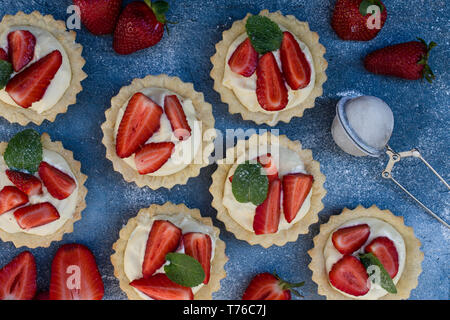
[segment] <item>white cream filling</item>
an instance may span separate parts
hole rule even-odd
[[[70,196],[65,199],[61,200],[52,197],[44,185],[42,184],[43,193],[40,195],[36,195],[29,197],[29,202],[25,206],[38,203],[49,202],[58,210],[60,217],[59,219],[47,224],[26,230],[22,229],[18,224],[13,214],[16,208],[0,215],[0,229],[8,233],[24,233],[42,236],[53,234],[64,225],[67,220],[71,219],[75,210],[77,204],[78,190],[78,186]],[[76,178],[72,172],[69,165],[63,157],[56,152],[45,149],[43,149],[43,160],[72,177],[77,182]],[[8,178],[6,174],[7,166],[2,156],[0,158],[0,183],[1,189],[6,186],[15,186]],[[38,172],[34,175],[39,178]]]
[[[256,206],[250,202],[246,203],[241,203],[236,200],[232,192],[232,184],[228,178],[233,175],[238,165],[246,161],[249,154],[259,156],[267,154],[268,150],[257,150],[258,146],[250,149],[248,153],[239,157],[229,171],[225,184],[223,200],[223,204],[228,210],[229,215],[240,225],[248,231],[253,232],[253,223],[255,214]],[[287,148],[272,145],[270,151],[272,159],[277,165],[278,172],[280,177],[290,173],[306,173],[304,164],[297,153]],[[312,189],[308,195],[293,221],[289,224],[284,217],[283,202],[283,192],[281,192],[280,205],[280,220],[277,232],[288,229],[294,224],[301,220],[309,211],[312,191]]]
[[[154,221],[159,220],[165,220],[170,222],[182,230],[182,235],[191,232],[198,232],[207,234],[211,237],[212,246],[211,261],[214,259],[216,236],[212,227],[204,225],[188,215],[180,213],[179,214],[169,215],[158,215],[153,217],[138,215],[138,224],[130,236],[124,254],[124,271],[130,282],[143,277],[142,270],[142,266],[144,259],[148,237]],[[135,288],[134,289],[143,299],[150,300],[154,300]],[[203,283],[191,289],[195,295],[204,285]],[[154,273],[164,273],[164,265]],[[180,246],[176,252],[184,253],[184,247]]]
[[[58,40],[53,35],[47,31],[36,27],[28,26],[15,26],[8,29],[0,35],[0,47],[7,51],[8,49],[8,42],[7,37],[10,32],[17,30],[26,30],[31,32],[36,38],[36,43],[34,57],[27,66],[25,66],[23,70],[28,67],[33,63],[55,50],[59,50],[62,55],[62,64],[50,84],[41,100],[34,102],[31,107],[27,108],[39,113],[41,113],[53,107],[61,98],[70,85],[72,74],[69,58],[65,50]],[[0,100],[8,104],[21,108],[9,95],[4,88],[0,92]],[[12,78],[16,73],[13,73],[11,77]]]
[[[271,114],[275,111],[267,111],[261,107],[258,101],[256,93],[256,84],[257,80],[256,71],[251,77],[245,77],[232,71],[228,64],[229,59],[239,45],[247,38],[247,34],[245,33],[236,38],[236,39],[229,47],[226,59],[225,68],[222,84],[233,91],[241,103],[243,105],[252,112],[261,112]],[[297,90],[292,90],[286,82],[286,87],[288,90],[288,104],[284,110],[286,110],[297,106],[306,99],[314,88],[315,80],[315,72],[313,60],[311,53],[308,47],[294,35],[294,37],[299,44],[311,68],[311,79],[309,84],[304,88]],[[281,72],[282,69],[279,50],[273,51],[273,52]],[[283,32],[287,30],[280,26]]]
[[[370,228],[370,235],[366,242],[360,249],[352,254],[357,257],[358,253],[364,253],[365,246],[369,244],[375,238],[384,236],[392,240],[398,252],[399,268],[397,275],[393,279],[394,284],[397,284],[401,276],[405,266],[406,256],[406,249],[403,237],[401,235],[393,226],[379,219],[373,218],[363,217],[357,219],[351,220],[343,224],[331,233],[324,249],[324,255],[327,273],[328,274],[335,263],[340,260],[343,256],[334,246],[332,242],[332,234],[337,230],[344,227],[352,226],[362,224],[368,224]],[[346,296],[357,299],[375,300],[387,294],[387,291],[378,284],[371,282],[371,287],[367,294],[360,296],[356,296],[350,295],[334,287],[330,284],[334,289]]]
[[[160,129],[151,136],[146,143],[157,142],[173,142],[175,145],[174,152],[167,162],[158,170],[152,173],[146,174],[149,176],[167,176],[180,171],[192,163],[202,144],[202,133],[201,122],[196,117],[196,112],[191,99],[186,99],[164,88],[143,88],[140,92],[147,96],[164,109],[164,98],[168,95],[176,95],[181,103],[189,125],[191,129],[191,135],[187,140],[180,141],[173,133],[170,122],[165,113],[162,114],[160,121]],[[117,134],[122,119],[128,103],[128,100],[119,111],[116,122],[114,132],[116,138]],[[132,168],[137,171],[134,159],[135,155],[134,154],[123,160]]]

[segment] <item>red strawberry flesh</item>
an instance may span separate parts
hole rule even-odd
[[[181,104],[177,96],[175,95],[165,96],[164,103],[164,110],[171,124],[172,129],[174,134],[176,138],[183,141],[188,139],[191,135],[191,129],[188,123],[185,113]]]
[[[210,266],[212,251],[212,245],[211,238],[207,234],[196,232],[192,232],[183,235],[183,241],[186,254],[196,259],[202,266],[205,273],[205,278],[203,282],[204,284],[208,284],[210,277]]]
[[[161,168],[170,158],[172,154],[175,147],[174,143],[170,142],[161,142],[159,143],[150,143],[143,146],[135,155],[135,164],[137,169],[140,174],[146,174],[155,172]]]
[[[151,298],[155,300],[193,300],[194,296],[191,288],[184,287],[170,280],[166,275],[162,273],[158,273],[150,277],[138,279],[131,282],[130,285],[135,288],[142,292]]]
[[[310,83],[311,77],[311,68],[307,60],[305,55],[301,49],[298,43],[294,37],[291,33],[287,31],[283,33],[283,38],[282,43],[280,49],[280,56],[282,64],[283,75],[291,89],[296,90],[304,88]]]
[[[35,36],[29,31],[25,30],[16,30],[8,34],[8,44],[9,56],[15,72],[19,72],[33,59],[35,50],[36,40]]]
[[[253,47],[249,38],[246,38],[236,49],[231,56],[228,62],[229,67],[232,71],[245,77],[249,77],[253,75],[257,67],[258,63],[258,53]]]
[[[36,283],[36,265],[34,257],[29,251],[24,251],[17,256],[10,262],[0,270],[0,300],[31,300],[35,295],[37,286]]]
[[[59,219],[60,216],[57,210],[52,204],[48,202],[39,203],[19,208],[14,212],[14,216],[18,224],[22,229],[27,230],[47,224]]]
[[[86,28],[93,34],[98,35],[110,34],[114,31],[120,12],[122,0],[73,0],[73,3],[79,7],[80,11],[81,20]]]
[[[289,290],[284,290],[280,285],[280,280],[273,275],[269,273],[262,273],[255,276],[250,283],[245,291],[242,299],[245,300],[291,300],[291,294]]]
[[[65,199],[71,195],[76,188],[76,182],[72,177],[48,163],[44,161],[40,164],[38,171],[39,175],[48,191],[53,197],[59,200]]]
[[[350,255],[345,255],[338,261],[333,265],[329,273],[329,279],[331,284],[336,288],[350,295],[356,296],[360,296],[364,295],[369,291],[370,287],[370,282],[365,268],[361,262],[355,257]]]
[[[334,232],[332,236],[332,241],[334,246],[340,253],[344,254],[351,254],[360,248],[367,240],[370,234],[370,227],[366,224],[360,224],[358,225],[341,228]]]
[[[288,223],[292,222],[294,220],[308,195],[311,190],[314,180],[313,176],[301,173],[295,173],[283,176],[283,210],[285,218]]]
[[[9,57],[7,52],[2,48],[0,48],[0,60],[9,61]]]
[[[26,204],[28,201],[28,196],[17,188],[13,186],[5,186],[0,192],[0,215],[6,212]]]
[[[37,195],[42,193],[42,184],[40,180],[36,177],[30,174],[25,173],[18,171],[6,169],[6,174],[10,181],[20,190],[25,193],[29,196]]]
[[[256,207],[255,214],[253,224],[253,228],[256,235],[265,234],[271,234],[277,232],[280,218],[280,206],[281,186],[281,182],[279,179],[275,179],[269,183],[269,187],[267,197],[263,203]]]
[[[399,267],[399,263],[398,254],[397,250],[393,241],[386,237],[377,237],[370,242],[365,248],[365,252],[374,254],[379,260],[383,266],[389,274],[392,279],[397,275]]]

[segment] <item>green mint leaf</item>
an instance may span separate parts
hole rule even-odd
[[[255,15],[249,17],[246,23],[246,28],[247,34],[250,40],[252,45],[257,52],[261,54],[277,50],[280,48],[283,37],[283,34],[279,26],[268,18],[263,16]]]
[[[366,16],[366,15],[370,14],[368,11],[369,6],[373,5],[377,5],[380,9],[380,13],[383,12],[384,8],[384,7],[380,0],[364,0],[360,3],[359,10],[362,16]]]
[[[164,24],[166,23],[166,19],[165,15],[169,9],[169,5],[167,2],[163,1],[157,1],[153,3],[149,0],[145,0],[146,4],[152,9],[158,21]]]
[[[366,270],[372,266],[378,267],[379,271],[379,276],[380,286],[390,293],[394,294],[398,293],[396,287],[390,276],[382,264],[376,256],[371,253],[361,254],[360,253],[359,257]],[[377,280],[376,276],[371,277],[373,283]],[[369,277],[373,275],[377,271],[372,271]]]
[[[268,188],[268,179],[266,174],[262,174],[262,166],[258,163],[251,163],[247,160],[244,164],[239,164],[233,176],[232,185],[232,191],[235,198],[238,202],[245,203],[250,202],[256,205],[260,205],[267,198]]]
[[[9,142],[4,154],[5,161],[9,168],[16,170],[25,171],[33,175],[37,171],[39,166],[42,161],[42,153],[43,155],[42,145],[39,133],[32,129],[27,129],[16,134]]]
[[[166,260],[170,262],[170,264],[164,267],[165,272],[168,278],[174,282],[185,287],[194,287],[202,283],[205,278],[205,274],[201,264],[195,259],[185,254],[179,253],[168,253],[166,256]]]
[[[8,82],[13,72],[12,64],[6,61],[2,60],[0,60],[0,90],[4,88]]]

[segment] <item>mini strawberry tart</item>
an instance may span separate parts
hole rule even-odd
[[[223,40],[216,45],[216,53],[211,59],[213,66],[211,76],[214,80],[214,89],[221,95],[222,101],[228,104],[230,113],[240,113],[245,120],[251,120],[259,124],[265,123],[272,126],[276,125],[280,121],[289,122],[293,116],[301,117],[305,109],[314,107],[315,99],[322,95],[322,86],[327,78],[325,72],[328,64],[324,58],[325,48],[318,42],[319,38],[318,34],[310,31],[308,23],[298,21],[293,15],[283,16],[280,12],[271,13],[267,10],[263,10],[259,15],[252,16],[249,13],[245,19],[234,22],[231,28],[223,33]]]
[[[225,243],[219,239],[220,230],[213,226],[211,219],[202,217],[198,209],[190,209],[183,205],[175,205],[170,202],[163,205],[153,205],[147,209],[142,209],[135,218],[130,219],[127,224],[120,232],[120,238],[113,246],[115,252],[111,257],[116,276],[120,282],[120,286],[130,299],[137,300],[190,300],[197,299],[201,300],[212,299],[212,293],[220,289],[220,280],[226,276],[224,266],[228,259],[225,254]]]
[[[266,133],[262,135],[253,135],[247,140],[239,140],[236,147],[228,149],[226,158],[220,161],[218,168],[212,176],[213,181],[210,190],[213,197],[212,206],[218,211],[217,218],[223,221],[227,230],[235,234],[238,239],[244,240],[252,245],[259,244],[266,248],[274,244],[280,246],[297,239],[299,234],[306,234],[310,225],[318,221],[318,214],[323,208],[322,198],[327,194],[323,186],[326,177],[320,172],[320,164],[313,159],[311,150],[302,150],[300,143],[291,141],[285,136],[277,136]]]
[[[121,89],[118,95],[111,100],[112,106],[106,112],[106,121],[102,126],[104,136],[102,141],[106,148],[106,157],[112,161],[115,170],[121,173],[126,181],[136,183],[139,187],[148,186],[153,189],[161,187],[170,188],[177,184],[185,184],[189,178],[197,176],[202,168],[208,164],[208,159],[214,148],[213,141],[215,137],[214,120],[212,113],[212,106],[204,101],[203,94],[196,92],[192,84],[184,83],[178,78],[159,75],[134,80],[131,85]]]
[[[81,70],[86,61],[81,57],[82,46],[75,42],[76,35],[75,31],[67,31],[63,21],[55,21],[51,15],[44,16],[36,11],[28,15],[20,12],[13,16],[5,15],[0,23],[0,115],[9,121],[25,125],[31,122],[39,125],[45,120],[54,121],[57,115],[67,111],[68,106],[76,102],[76,95],[82,90],[81,81],[88,76]]]
[[[12,241],[16,247],[26,246],[30,248],[41,247],[48,247],[52,241],[60,241],[64,234],[73,232],[73,223],[81,218],[81,211],[86,207],[85,198],[87,190],[84,186],[87,177],[80,172],[81,167],[80,163],[74,160],[72,152],[64,149],[61,142],[52,142],[45,132],[41,137],[35,130],[27,129],[15,135],[8,143],[4,142],[0,143],[0,239],[4,241]]]
[[[363,299],[367,300],[388,299],[407,299],[411,291],[418,285],[418,278],[422,270],[421,266],[424,256],[420,249],[421,242],[414,236],[413,229],[404,225],[403,217],[397,217],[388,210],[381,210],[375,206],[366,209],[360,205],[353,210],[346,209],[339,215],[331,216],[328,223],[324,224],[320,227],[320,232],[314,239],[314,248],[308,252],[312,259],[309,267],[313,273],[312,280],[318,284],[318,293],[325,296],[329,299]]]

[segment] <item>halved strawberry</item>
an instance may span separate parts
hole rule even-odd
[[[52,204],[48,202],[39,203],[23,207],[18,209],[14,212],[14,216],[17,222],[21,228],[26,230],[43,225],[47,224],[59,219],[60,216],[57,210]]]
[[[340,253],[345,254],[351,254],[355,251],[359,249],[367,240],[370,234],[370,227],[366,224],[360,224],[358,225],[341,228],[334,232],[332,236],[332,241],[334,246]]]
[[[9,61],[9,57],[7,52],[2,48],[0,48],[0,60]]]
[[[182,286],[170,280],[166,275],[162,273],[158,273],[148,278],[143,278],[132,281],[130,285],[142,292],[153,299],[158,300],[193,300],[194,296],[191,288]]]
[[[176,138],[182,141],[188,139],[191,135],[191,129],[186,118],[183,108],[177,96],[175,95],[165,96],[164,103],[164,110],[171,124],[172,129],[174,134]]]
[[[365,295],[369,291],[370,287],[370,281],[368,281],[368,275],[365,268],[361,262],[355,257],[350,255],[345,255],[337,262],[333,265],[329,273],[329,279],[331,284],[336,288],[348,294],[355,296],[360,296]]]
[[[288,103],[288,91],[279,68],[276,60],[272,52],[268,52],[260,58],[256,72],[257,72],[257,84],[256,93],[259,104],[264,109],[268,111],[278,111],[284,109]]]
[[[278,178],[278,171],[275,162],[272,158],[271,154],[267,153],[266,155],[259,156],[257,160],[263,167],[265,169],[269,182],[273,180]]]
[[[228,62],[229,67],[232,71],[241,75],[245,77],[250,77],[255,71],[257,67],[258,63],[258,53],[253,47],[249,38],[245,39],[236,49],[230,58]]]
[[[165,258],[168,253],[175,251],[178,247],[182,234],[181,230],[169,221],[162,220],[154,221],[147,241],[145,254],[142,269],[144,278],[150,277],[164,264],[166,260]]]
[[[7,37],[8,39],[8,44],[9,56],[15,72],[19,72],[24,67],[33,59],[35,50],[36,40],[35,36],[30,32],[26,30],[15,30],[17,31],[10,32]]]
[[[18,171],[6,169],[6,174],[11,182],[20,190],[25,193],[29,196],[37,195],[42,193],[42,183],[38,178],[33,175],[25,173]]]
[[[140,174],[145,174],[152,173],[156,171],[162,167],[170,158],[173,152],[175,147],[174,143],[170,142],[160,142],[158,143],[149,143],[143,146],[140,150],[136,152],[134,161],[137,169]]]
[[[365,248],[365,252],[369,253],[370,252],[374,254],[379,260],[383,266],[389,274],[392,279],[397,275],[399,267],[398,253],[396,249],[395,245],[393,241],[386,237],[377,237],[370,242]]]
[[[282,64],[283,75],[291,89],[296,90],[304,88],[310,83],[311,79],[311,68],[307,60],[305,55],[301,49],[298,43],[294,37],[290,32],[285,31],[283,34],[283,38],[280,49],[280,56]]]
[[[5,89],[13,100],[20,106],[24,108],[28,108],[35,102],[41,100],[55,75],[59,69],[62,63],[62,55],[57,49],[44,57],[37,61],[21,72],[15,75],[8,83]]]
[[[283,176],[283,209],[285,218],[288,223],[294,220],[298,212],[303,204],[309,193],[312,187],[314,179],[312,175],[309,175],[301,173],[294,173]]]
[[[119,127],[116,139],[116,153],[121,158],[127,158],[137,151],[160,127],[160,118],[164,110],[152,100],[143,94],[138,92],[132,96],[127,106]]]
[[[5,186],[0,192],[0,215],[6,212],[23,205],[28,203],[28,196],[17,188],[13,186]]]
[[[191,232],[183,235],[183,241],[186,254],[196,259],[202,266],[205,273],[205,278],[203,282],[204,284],[208,284],[210,276],[210,266],[212,251],[212,245],[211,238],[207,234],[196,232]]]
[[[58,249],[53,260],[51,268],[51,277],[49,295],[50,300],[102,300],[104,293],[104,286],[93,254],[86,246],[79,244],[65,244]]]
[[[254,277],[245,291],[242,300],[291,300],[291,291],[296,295],[301,295],[296,291],[292,288],[303,286],[303,282],[294,284],[285,281],[276,276],[269,273],[261,273]]]
[[[277,232],[280,218],[280,205],[281,185],[281,181],[277,178],[270,182],[267,197],[263,203],[259,205],[256,209],[253,223],[253,227],[255,234],[268,234]]]
[[[39,175],[48,191],[54,198],[61,200],[65,199],[71,195],[76,188],[76,182],[72,177],[53,166],[42,160],[38,170]]]
[[[0,300],[31,300],[35,296],[36,290],[36,265],[34,257],[29,251],[25,251],[15,257],[15,258],[0,270]]]

